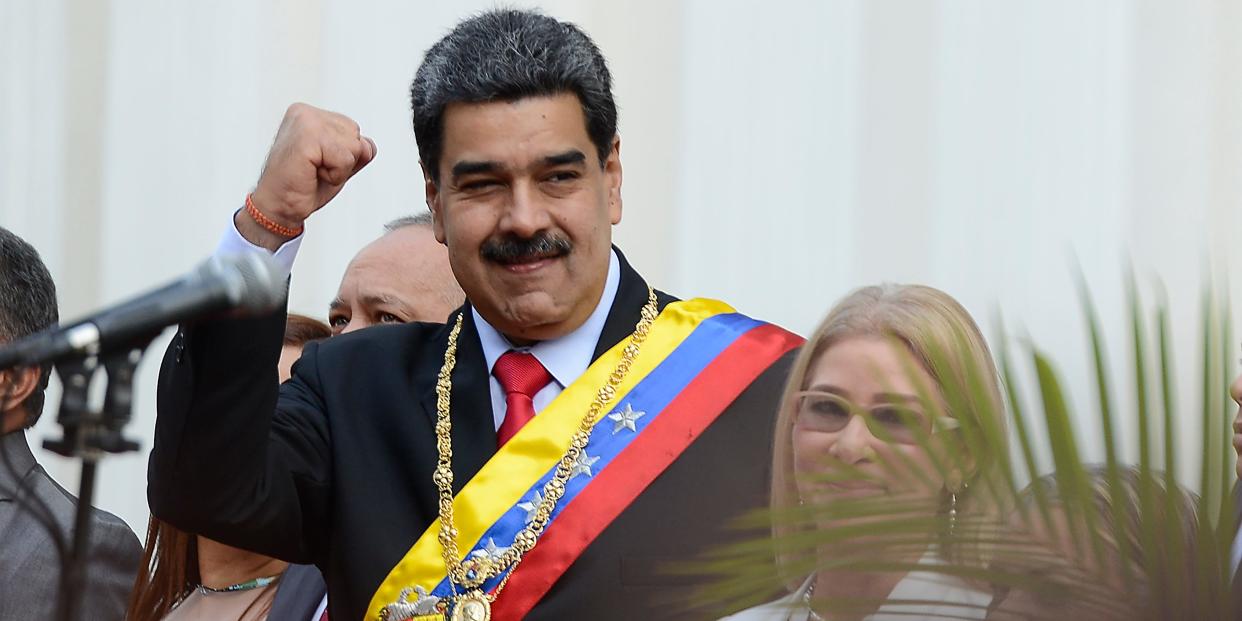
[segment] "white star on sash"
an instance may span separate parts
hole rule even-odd
[[[489,537],[485,546],[481,549],[472,551],[469,556],[476,558],[487,558],[494,562],[498,561],[509,549],[509,547],[502,547],[495,544],[493,538]]]
[[[525,523],[528,524],[532,522],[537,512],[538,506],[543,503],[543,498],[539,490],[535,490],[532,501],[523,502],[515,505],[521,510],[526,512]]]
[[[572,466],[572,472],[570,481],[580,475],[586,475],[588,478],[593,476],[591,468],[601,457],[591,457],[584,450],[579,453],[577,458]]]
[[[635,422],[640,418],[647,414],[642,411],[634,411],[630,403],[626,403],[623,410],[613,412],[606,417],[615,422],[613,433],[615,435],[623,429],[628,429],[633,432],[636,432]]]

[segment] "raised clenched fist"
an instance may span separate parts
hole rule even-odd
[[[346,116],[300,103],[295,103],[288,108],[267,158],[262,174],[253,195],[254,205],[262,214],[279,225],[292,229],[300,227],[309,216],[335,197],[350,178],[375,158],[376,150],[374,142],[361,134],[358,124]],[[284,242],[258,225],[243,211],[238,213],[237,223],[242,234],[252,242],[269,247]]]

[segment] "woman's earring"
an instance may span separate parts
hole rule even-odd
[[[948,535],[951,540],[955,534],[957,517],[957,508],[956,491],[950,491],[950,498],[948,514]]]
[[[945,482],[949,497],[947,533],[951,540],[956,533],[957,511],[957,492],[966,490],[966,483],[963,481],[961,473],[955,470],[949,474]]]

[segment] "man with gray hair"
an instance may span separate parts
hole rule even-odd
[[[55,619],[78,500],[56,483],[36,461],[24,433],[38,421],[43,411],[51,367],[18,367],[0,370],[0,619]],[[83,591],[71,595],[78,600],[78,618],[121,620],[143,551],[133,531],[115,515],[92,508]],[[58,321],[55,284],[35,249],[12,232],[0,227],[0,346],[54,326]]]
[[[336,295],[330,304],[328,322],[336,336],[373,325],[419,321],[443,323],[452,311],[464,303],[465,295],[451,271],[446,247],[434,238],[431,213],[426,213],[398,218],[385,225],[385,234],[360,250],[347,266]]]

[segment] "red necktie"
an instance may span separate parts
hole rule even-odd
[[[533,397],[552,380],[552,376],[533,355],[524,352],[510,351],[502,355],[495,363],[492,372],[506,393],[506,411],[504,419],[497,432],[497,447],[502,446],[520,430],[535,414],[533,403]]]

